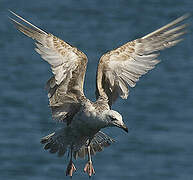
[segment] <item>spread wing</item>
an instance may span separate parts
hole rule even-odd
[[[70,123],[74,114],[79,110],[80,106],[80,97],[84,97],[83,88],[84,79],[86,68],[87,62],[87,58],[85,54],[80,51],[75,47],[73,47],[55,36],[40,29],[30,23],[18,15],[11,11],[10,12],[14,15],[24,24],[20,23],[14,19],[10,18],[13,22],[17,29],[34,40],[35,40],[36,47],[35,49],[41,56],[44,60],[48,62],[51,66],[52,71],[54,75],[47,83],[46,87],[48,91],[49,103],[51,107],[52,111],[53,118],[62,121],[67,120],[67,123]]]
[[[110,106],[119,96],[124,99],[128,98],[129,91],[129,87],[135,87],[136,83],[142,75],[146,74],[147,72],[155,67],[155,65],[159,63],[158,56],[158,51],[171,47],[175,45],[183,39],[179,37],[185,33],[185,28],[187,25],[185,24],[177,26],[176,25],[181,22],[188,17],[188,15],[184,15],[159,29],[143,37],[127,43],[124,45],[103,55],[100,59],[98,66],[96,85],[96,96],[99,100],[100,98],[107,100]]]

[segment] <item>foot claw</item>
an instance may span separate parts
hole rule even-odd
[[[73,174],[76,170],[75,166],[72,161],[70,161],[67,167],[66,172],[66,176],[70,175],[68,176],[72,177]]]
[[[95,172],[91,161],[88,161],[86,165],[85,164],[84,172],[87,172],[90,178],[92,175],[93,174],[95,174]]]

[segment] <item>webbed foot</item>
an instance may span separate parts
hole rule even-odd
[[[90,178],[92,175],[93,174],[95,174],[94,168],[92,164],[92,161],[88,161],[86,165],[85,164],[84,172],[87,172]]]
[[[66,176],[70,175],[68,176],[72,177],[73,174],[76,170],[75,166],[72,161],[70,161],[67,167],[66,172]]]

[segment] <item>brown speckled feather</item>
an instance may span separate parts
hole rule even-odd
[[[28,25],[23,25],[14,19],[10,18],[18,30],[35,40],[37,48],[35,49],[41,56],[44,60],[48,62],[51,66],[52,71],[54,75],[46,84],[46,88],[48,91],[49,102],[52,112],[53,118],[62,121],[67,120],[68,125],[70,123],[75,113],[79,111],[80,105],[80,98],[84,96],[83,89],[84,79],[87,63],[87,56],[75,47],[73,47],[67,43],[62,40],[51,34],[47,33],[33,25],[18,15],[11,11],[11,13],[17,17],[22,23],[26,23]]]
[[[128,96],[129,91],[128,87],[134,87],[141,76],[147,73],[147,72],[155,67],[155,65],[159,63],[159,60],[157,60],[158,55],[158,51],[171,47],[175,45],[182,40],[180,36],[184,34],[185,30],[186,24],[174,27],[188,17],[188,15],[184,15],[165,26],[143,37],[127,43],[124,45],[103,55],[100,59],[98,66],[96,88],[96,97],[100,99],[102,98],[107,100],[110,106],[119,96],[125,100]]]

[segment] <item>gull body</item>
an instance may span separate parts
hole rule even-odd
[[[73,156],[76,160],[77,157],[83,158],[88,154],[88,161],[84,169],[90,176],[95,173],[91,160],[91,156],[113,143],[113,139],[100,130],[106,127],[119,127],[128,133],[128,129],[124,123],[121,114],[116,111],[112,110],[112,105],[118,98],[127,99],[129,93],[129,89],[134,87],[141,76],[145,74],[156,66],[160,61],[156,58],[160,55],[158,52],[166,48],[172,47],[182,40],[181,37],[185,32],[186,24],[178,25],[189,16],[184,15],[159,29],[141,38],[129,42],[113,50],[108,52],[101,57],[99,61],[96,78],[96,101],[92,102],[85,97],[83,90],[84,78],[88,61],[86,55],[75,47],[74,47],[53,35],[42,30],[15,13],[10,11],[18,20],[10,18],[18,30],[34,40],[36,46],[35,50],[40,54],[42,58],[50,64],[53,75],[47,82],[46,87],[53,119],[62,123],[64,127],[42,138],[40,143],[45,144],[44,149],[49,149],[50,153],[58,153],[59,156],[63,156],[68,149],[70,152],[70,160],[65,174],[71,176],[76,169],[73,160]]]

